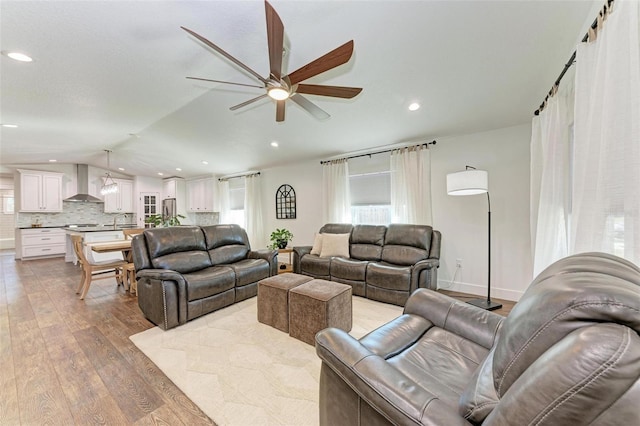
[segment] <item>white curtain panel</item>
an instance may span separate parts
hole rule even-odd
[[[219,224],[226,224],[230,223],[230,204],[229,181],[227,180],[218,181],[218,189],[217,206],[219,213]]]
[[[263,220],[263,215],[261,189],[261,179],[259,174],[244,176],[245,182],[244,215],[245,221],[245,228],[252,248],[256,250],[266,248],[266,241],[264,233]]]
[[[534,271],[532,276],[536,276],[552,263],[568,255],[569,233],[568,219],[570,206],[570,150],[572,133],[574,88],[572,75],[566,74],[562,82],[563,84],[555,95],[549,98],[545,108],[532,120],[531,156],[530,207],[531,205],[530,224]]]
[[[392,223],[402,223],[432,225],[431,180],[431,171],[430,152],[428,147],[420,146],[400,149],[392,151],[390,159],[391,183],[391,197]]]
[[[616,0],[614,8],[593,42],[580,44],[577,50],[576,79],[573,202],[571,229],[570,253],[590,251],[602,251],[620,255],[640,265],[640,36],[639,25],[640,1]]]
[[[349,184],[349,176],[348,163],[346,159],[327,162],[323,166],[323,215],[324,223],[351,223],[351,202]]]

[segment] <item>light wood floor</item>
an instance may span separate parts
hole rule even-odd
[[[28,261],[15,261],[13,252],[0,250],[0,425],[25,425],[58,424],[63,425],[124,424],[147,425],[157,424],[178,425],[214,424],[129,340],[129,336],[153,327],[140,312],[135,298],[116,285],[115,280],[107,279],[94,282],[85,300],[81,301],[75,293],[80,277],[80,269],[60,258]],[[506,316],[515,303],[504,302],[503,310],[493,311]],[[445,292],[464,301],[472,297],[459,293]]]
[[[154,326],[141,315],[135,298],[116,286],[115,280],[107,279],[94,282],[84,302],[74,293],[80,278],[80,269],[60,258],[44,260],[15,261],[13,253],[0,252],[0,425],[92,425],[96,424],[175,425],[214,424],[211,420],[194,404],[129,340],[129,336]]]

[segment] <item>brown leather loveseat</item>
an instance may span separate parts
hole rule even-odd
[[[639,425],[640,418],[640,268],[625,260],[601,253],[586,253],[561,259],[541,273],[532,283],[507,318],[458,301],[431,290],[418,289],[409,299],[402,315],[358,340],[339,329],[329,328],[316,334],[316,352],[322,360],[320,383],[320,425],[499,425]]]
[[[418,288],[437,289],[437,269],[439,265],[441,234],[427,225],[393,224],[386,226],[339,224],[325,224],[317,234],[348,235],[346,248],[341,256],[328,256],[312,253],[312,246],[294,247],[293,265],[294,272],[350,285],[354,288],[352,294],[383,302],[403,306],[411,293]]]
[[[165,330],[185,323],[195,318],[256,295],[258,280],[277,274],[277,250],[252,251],[245,230],[236,225],[214,225],[210,226],[184,226],[148,229],[133,238],[132,245],[133,260],[136,268],[138,303],[145,316],[151,321]]]

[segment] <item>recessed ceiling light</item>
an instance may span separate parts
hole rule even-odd
[[[2,124],[2,127],[9,128],[17,128],[18,126],[19,125],[11,124]]]
[[[203,159],[202,164],[206,165],[210,164],[206,161],[204,160]]]
[[[270,143],[271,146],[275,148],[277,148],[279,146],[278,142],[274,141]]]
[[[57,162],[57,160],[55,159],[51,159],[47,161],[51,162]]]
[[[25,54],[17,52],[9,52],[5,54],[11,58],[18,61],[23,62],[32,62],[33,60],[32,58]]]
[[[415,111],[419,109],[420,108],[420,104],[416,103],[413,103],[409,105],[408,109],[411,111]]]
[[[177,171],[182,171],[182,169],[178,167],[179,168],[174,169]]]
[[[156,173],[161,176],[162,176],[165,174],[161,172]]]
[[[125,169],[121,167],[119,167],[118,170],[123,171],[125,171]]]

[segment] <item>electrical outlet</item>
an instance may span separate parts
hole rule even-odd
[[[462,268],[462,260],[463,259],[459,258],[457,259],[456,260],[456,267],[458,268]]]

